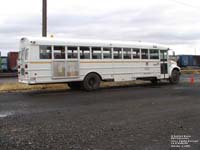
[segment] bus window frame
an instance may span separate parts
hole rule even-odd
[[[112,58],[113,54],[112,56],[113,51],[112,53],[112,48],[110,47],[102,47],[102,56],[103,54],[102,58],[106,60],[111,59],[112,59]],[[108,58],[104,58],[104,51],[110,51],[110,57]]]
[[[91,46],[91,55],[92,55],[91,59],[94,60],[102,60],[103,59],[102,56],[102,47],[100,46]],[[101,54],[95,53],[98,54],[97,56],[97,58],[94,58],[95,55],[92,54],[96,54],[92,52],[94,51],[99,51],[100,53]],[[99,54],[100,58],[98,58],[98,57]]]
[[[80,53],[79,50],[80,49],[79,46],[71,46],[71,45],[66,46],[67,48],[66,52],[67,52],[67,57],[66,58],[67,58],[67,60],[77,60],[77,59],[80,59],[80,54],[79,54]],[[69,53],[68,53],[69,52],[69,47],[73,47],[74,48],[76,47],[77,49],[73,50],[73,49],[70,50],[72,51],[71,54],[72,55],[71,58],[69,58]],[[74,52],[73,51],[77,51],[77,55],[76,55],[76,58],[72,57],[73,56],[72,54],[74,54]],[[76,54],[76,53],[75,54]]]
[[[130,48],[126,47],[128,48],[123,48],[123,59],[126,60],[131,60],[132,58],[132,48]],[[131,58],[126,58],[124,57],[125,55],[124,56],[125,52],[124,54],[125,50],[130,50],[130,54],[129,57]]]
[[[152,60],[159,60],[160,59],[160,55],[159,51],[161,50],[158,49],[149,49],[149,59]],[[157,55],[158,53],[158,58],[151,58],[151,51],[157,51],[158,52]]]
[[[53,57],[51,57],[55,60],[65,60],[66,58],[66,47],[62,45],[52,45],[52,51]],[[61,58],[55,58],[55,49],[54,48],[56,47],[60,47],[64,48],[64,58],[62,58],[62,54],[63,54],[61,49],[61,53],[59,54],[61,54]],[[60,49],[59,48],[59,50],[60,50]]]
[[[133,60],[140,60],[141,58],[141,49],[139,48],[132,48],[132,56]],[[134,58],[134,52],[137,52],[134,50],[139,50],[139,56],[138,54],[139,57],[138,58]]]
[[[123,48],[121,47],[113,47],[113,59],[116,60],[122,60],[123,58]],[[115,49],[118,51],[118,55],[119,56],[120,56],[122,57],[115,58],[115,54],[114,56],[115,52],[114,54],[115,50]],[[119,54],[120,51],[122,52],[120,53]],[[119,50],[118,50],[117,49],[121,49]],[[120,55],[120,54],[121,54],[122,55]]]
[[[90,60],[91,58],[91,47],[89,46],[79,46],[79,57],[80,55],[79,59],[82,60]],[[81,52],[82,50],[80,49],[84,47],[85,48],[89,48],[86,50],[89,50],[89,58],[81,58]]]
[[[39,45],[39,59],[42,60],[52,60],[53,58],[53,49],[52,45]],[[41,50],[43,50],[45,49],[41,49],[42,46],[46,46],[46,47],[47,49],[44,50],[47,51],[45,50],[50,50],[50,56],[49,54],[50,58],[41,58]],[[50,47],[52,49],[48,49],[47,47]]]
[[[141,60],[148,60],[149,58],[149,49],[143,48],[141,50]],[[143,50],[147,50],[147,53],[144,53],[148,55],[145,55],[145,58],[143,58],[142,52]]]

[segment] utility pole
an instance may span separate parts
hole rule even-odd
[[[43,0],[42,9],[42,36],[45,37],[47,36],[47,0]]]

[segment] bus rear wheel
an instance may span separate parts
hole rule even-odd
[[[74,90],[78,90],[81,89],[81,82],[68,82],[68,87],[69,85],[70,89]]]
[[[177,84],[179,82],[180,78],[180,72],[177,70],[173,70],[172,73],[171,78],[170,76],[170,80],[169,78],[171,84]]]
[[[83,85],[82,85],[85,90],[88,91],[93,91],[99,89],[101,80],[99,76],[95,73],[91,73],[89,74],[85,77],[85,78],[83,82]]]

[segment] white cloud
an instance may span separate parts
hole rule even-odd
[[[185,53],[190,54],[194,54],[195,47],[200,55],[200,32],[199,28],[200,24],[199,15],[200,2],[196,0],[189,0],[191,1],[181,0],[176,1],[170,0],[139,0],[141,1],[133,0],[83,0],[61,0],[57,1],[53,0],[48,0],[48,35],[53,34],[57,37],[82,38],[109,39],[126,40],[140,40],[150,42],[160,43],[170,45],[180,54]],[[41,36],[41,24],[42,0],[17,0],[19,1],[8,0],[4,1],[0,0],[1,3],[0,8],[0,49],[7,51],[10,50],[18,50],[18,43],[17,39],[21,36],[25,35],[32,36]]]

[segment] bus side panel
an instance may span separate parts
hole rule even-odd
[[[136,61],[124,62],[116,61],[113,63],[114,77],[115,81],[125,81],[136,80],[136,78],[151,77],[155,77],[159,78],[160,74],[160,65],[159,61],[149,62],[151,61]]]
[[[80,75],[81,79],[85,79],[84,78],[87,74],[91,72],[95,72],[99,74],[102,78],[104,80],[112,80],[113,78],[113,74],[112,61],[103,61],[101,60],[97,61],[93,61],[89,60],[91,61],[81,61],[80,64]]]

